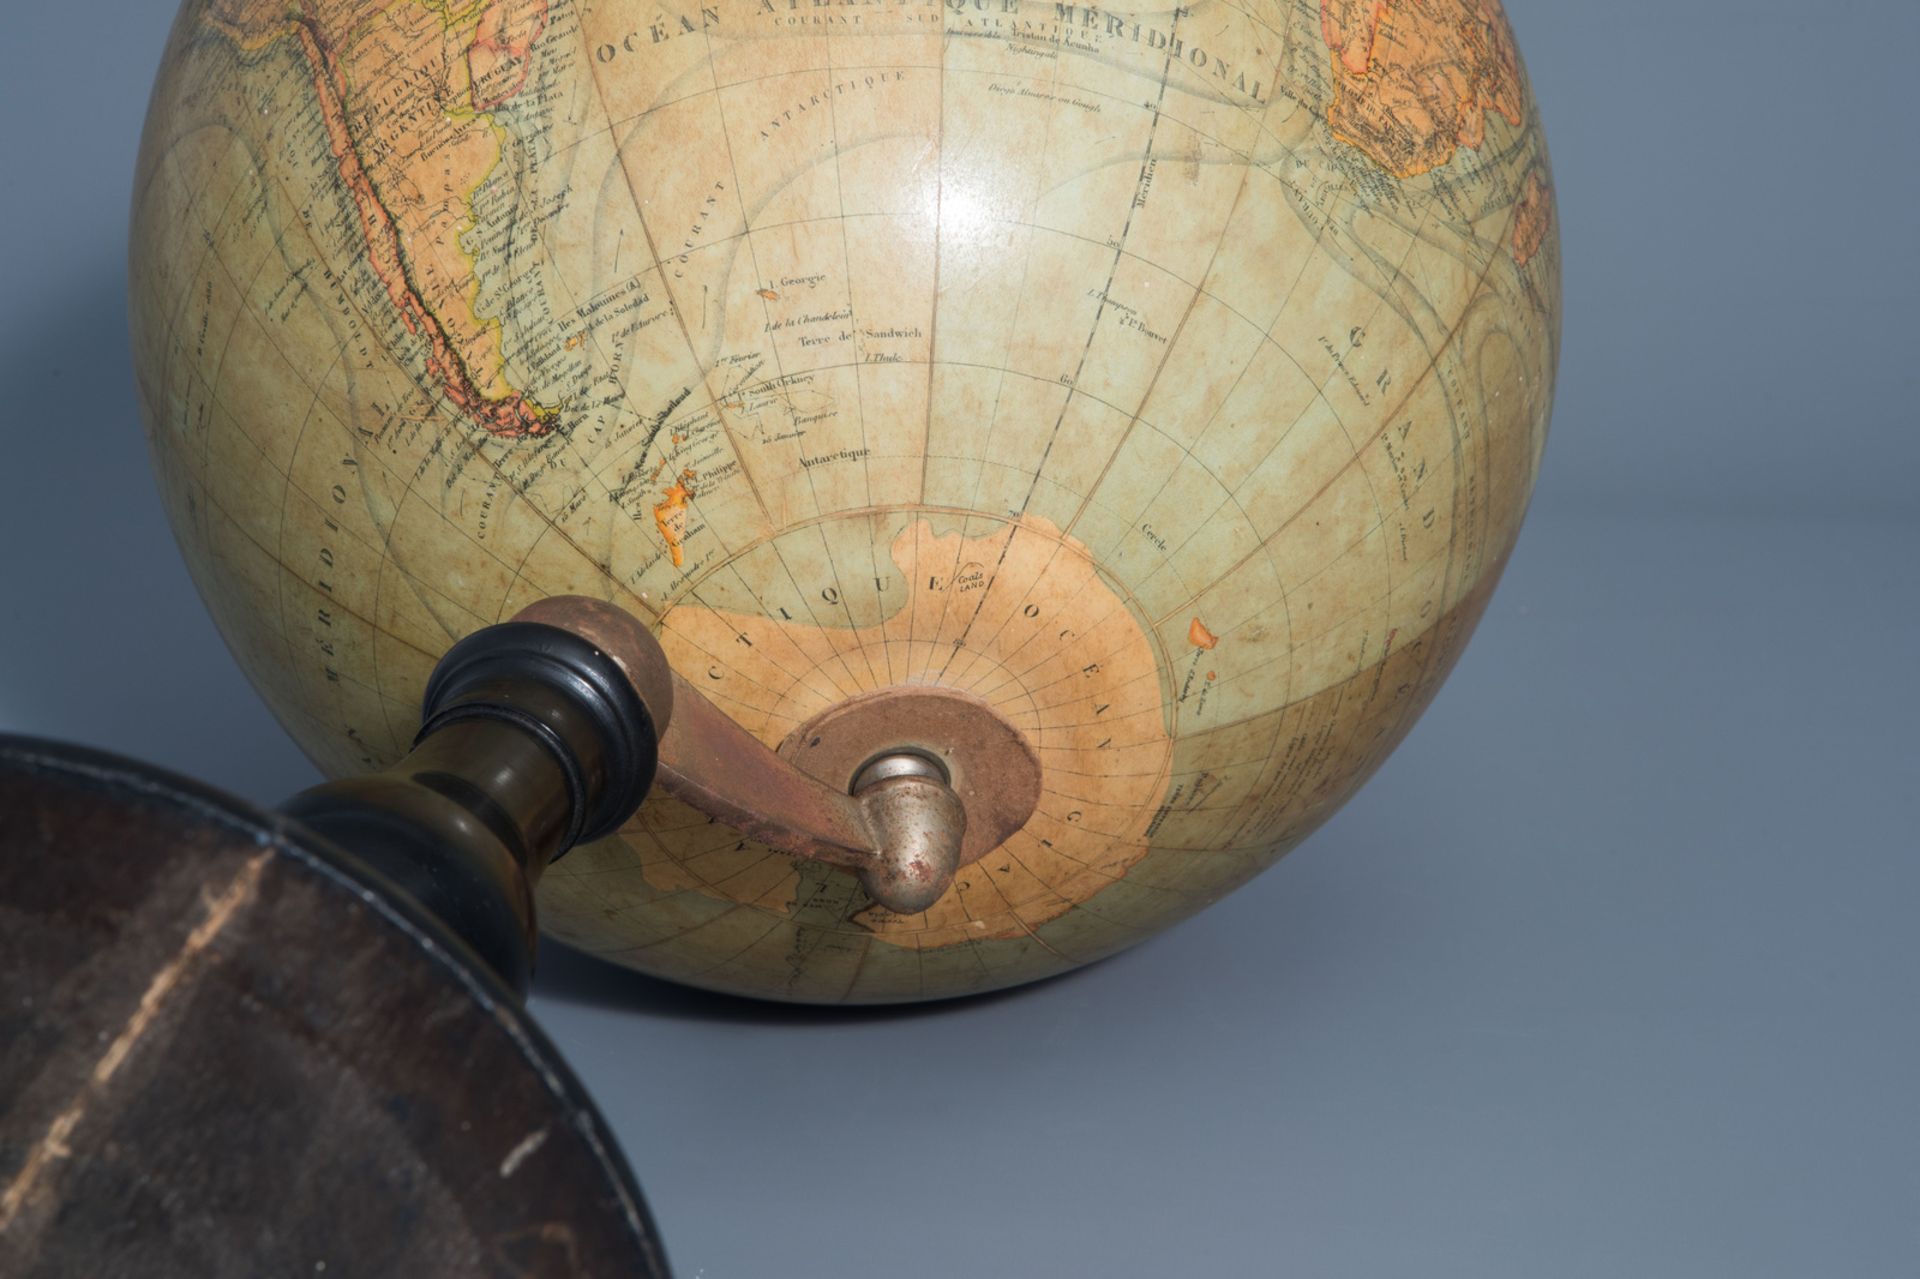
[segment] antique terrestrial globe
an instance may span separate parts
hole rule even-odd
[[[537,893],[545,929],[572,946],[665,978],[747,995],[825,1003],[924,1000],[1028,982],[1106,956],[1210,904],[1298,844],[1378,766],[1430,701],[1483,611],[1521,524],[1547,432],[1560,322],[1553,180],[1534,101],[1500,0],[1206,0],[1123,9],[1033,0],[187,0],[153,94],[132,211],[132,330],[151,451],[174,531],[221,632],[286,729],[329,775],[387,767],[415,741],[428,674],[456,641],[554,596],[589,596],[639,619],[703,706],[792,761],[877,704],[904,742],[1003,823],[921,902],[881,898],[842,865],[792,854],[754,792],[706,805],[662,789],[623,827],[547,867]],[[1020,779],[908,742],[951,704],[993,726]]]

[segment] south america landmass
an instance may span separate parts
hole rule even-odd
[[[464,418],[493,437],[516,438],[546,435],[558,427],[560,414],[514,387],[506,371],[501,322],[478,309],[479,275],[460,243],[475,224],[472,198],[500,163],[502,145],[492,113],[509,102],[526,86],[533,46],[548,25],[548,0],[498,0],[457,10],[426,0],[384,0],[371,6],[344,0],[213,0],[203,17],[206,25],[250,53],[284,40],[298,45],[325,129],[333,168],[353,205],[367,252],[366,259],[407,330],[427,343],[426,370],[441,394]],[[430,156],[434,174],[413,173]]]

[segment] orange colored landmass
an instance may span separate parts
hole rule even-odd
[[[1386,14],[1389,0],[1322,0],[1322,35],[1348,74],[1363,76],[1368,73],[1380,25]]]
[[[542,435],[556,427],[559,415],[516,390],[506,376],[500,324],[477,313],[478,279],[460,244],[473,222],[471,196],[499,162],[500,144],[486,111],[509,100],[526,82],[529,49],[547,24],[547,0],[496,0],[477,15],[455,23],[428,7],[399,0],[301,0],[296,8],[280,0],[227,0],[209,7],[206,23],[246,48],[258,48],[289,35],[297,41],[307,64],[336,170],[353,201],[367,248],[367,259],[408,331],[426,340],[428,371],[449,401],[487,433],[508,438]],[[465,85],[447,82],[455,68],[466,68]]]
[[[548,0],[494,0],[481,15],[468,56],[471,97],[474,111],[490,111],[517,95],[525,83],[531,68],[530,50],[545,29],[548,18]]]
[[[1206,650],[1213,650],[1219,642],[1218,637],[1207,628],[1199,618],[1195,617],[1192,621],[1188,635],[1189,642],[1199,649]]]
[[[673,563],[676,568],[684,566],[684,546],[688,517],[688,502],[695,495],[685,482],[690,477],[688,473],[664,491],[662,501],[654,506],[653,513],[657,528],[669,551]]]
[[[1539,250],[1552,226],[1554,214],[1551,189],[1536,170],[1529,175],[1514,213],[1513,250],[1516,262],[1524,266]]]
[[[870,905],[847,921],[883,941],[925,950],[1027,936],[1113,886],[1149,853],[1151,823],[1169,789],[1172,746],[1153,643],[1132,612],[1112,593],[1084,549],[1042,518],[1029,517],[973,538],[918,519],[894,535],[890,554],[906,592],[880,616],[846,628],[683,603],[665,614],[659,637],[676,669],[726,672],[725,682],[705,684],[743,724],[770,745],[847,695],[900,685],[943,684],[982,696],[1040,746],[1049,781],[1032,821],[999,850],[962,874],[941,899],[921,915],[899,916]],[[790,916],[799,904],[799,864],[748,841],[684,857],[664,842],[643,862],[649,882],[666,892],[693,889]],[[678,823],[670,800],[648,806],[652,819]],[[1054,642],[1063,628],[1080,637],[1077,646]],[[1046,618],[1044,624],[1026,614],[1030,605]],[[726,700],[731,688],[749,700]],[[777,690],[770,701],[752,690]]]
[[[1486,113],[1496,110],[1517,129],[1525,120],[1524,83],[1515,43],[1499,0],[1321,0],[1322,34],[1331,51],[1335,93],[1327,118],[1336,136],[1364,152],[1384,169],[1400,178],[1418,176],[1448,162],[1459,147],[1476,148],[1484,142]]]

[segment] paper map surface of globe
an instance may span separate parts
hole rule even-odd
[[[1030,822],[919,916],[888,915],[844,872],[778,854],[659,795],[616,837],[572,851],[546,872],[539,897],[547,931],[578,948],[663,976],[721,990],[817,1002],[923,999],[1025,982],[1111,953],[1214,901],[1298,843],[1371,773],[1428,702],[1478,619],[1518,530],[1544,444],[1559,335],[1559,256],[1550,173],[1534,102],[1499,0],[1217,0],[1125,10],[1031,0],[494,0],[189,0],[162,66],[135,188],[132,265],[135,359],[163,496],[197,582],[238,658],[301,745],[331,774],[389,764],[411,745],[426,675],[452,641],[552,593],[608,598],[653,625],[679,672],[770,745],[833,703],[893,685],[940,684],[984,697],[1027,734],[1044,766],[1044,795]]]

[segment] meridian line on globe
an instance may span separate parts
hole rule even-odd
[[[932,143],[936,158],[933,226],[932,299],[929,312],[925,401],[926,408],[921,439],[921,471],[916,498],[924,500],[927,490],[934,431],[935,376],[938,363],[938,324],[940,309],[940,275],[942,224],[945,195],[945,117],[947,74],[946,40],[943,33],[940,40],[939,68],[936,79],[935,131]]]
[[[1035,252],[1031,241],[1023,257],[1021,279],[1018,287],[1020,303],[1016,308],[1014,321],[1009,324],[1007,352],[1003,357],[1000,380],[996,392],[995,403],[990,417],[989,436],[998,425],[1001,397],[1011,361],[1011,349],[1017,327],[1020,309],[1025,304],[1029,269]],[[1157,98],[1153,108],[1153,124],[1150,128],[1146,154],[1142,158],[1143,171],[1150,155],[1153,130],[1157,125],[1177,45],[1170,33],[1176,29],[1184,10],[1175,10],[1166,43],[1168,53],[1163,62]],[[1024,514],[1030,504],[1054,441],[1065,418],[1066,410],[1077,390],[1078,368],[1076,373],[1068,383],[1069,391],[1063,401],[1045,450],[1035,466],[1027,493],[1020,508],[1020,513]],[[1048,84],[1048,102],[1057,102],[1061,72],[1067,60],[1061,54],[1074,51],[1072,46],[1062,43],[1057,35],[1045,43],[1059,44],[1060,48],[1052,59]],[[1043,155],[1051,149],[1053,124],[1059,110],[1056,105],[1047,108],[1046,125],[1041,145]],[[1070,33],[1073,6],[1056,3],[1057,28],[1064,25]],[[1097,334],[1100,311],[1096,311],[1087,343],[1080,352],[1081,368]],[[1116,256],[1113,267],[1109,269],[1108,290],[1121,257],[1125,255],[1125,229],[1115,246]],[[1054,228],[1024,221],[1017,223],[1030,231],[1054,232]],[[1082,10],[1085,25],[1091,27],[1095,25],[1096,10],[1090,8]],[[929,378],[931,384],[933,365],[939,362],[934,358],[934,347],[929,346]],[[944,90],[947,59],[943,52],[941,67],[941,81],[944,101]],[[930,395],[928,402],[928,438],[931,439],[931,425],[932,399]],[[1028,207],[1037,208],[1040,193],[1036,192],[1035,197]],[[980,480],[977,476],[975,484],[976,506]],[[1036,175],[1038,182],[1044,185],[1046,174]],[[970,623],[962,636],[963,641],[972,629]],[[937,313],[939,293],[935,292],[935,308]],[[930,447],[927,458],[923,459],[923,468],[930,460]],[[1135,40],[1139,39],[1139,26],[1135,26]],[[922,495],[925,491],[925,474],[923,469]],[[944,605],[940,624],[944,626],[945,612]],[[946,40],[951,41],[956,33],[948,33]],[[1130,211],[1126,224],[1130,227],[1132,215]],[[944,111],[941,117],[942,127],[944,131]],[[956,644],[954,655],[960,650]],[[959,567],[956,561],[954,571]],[[938,240],[936,235],[936,253]]]
[[[668,308],[683,339],[692,368],[700,373],[702,389],[707,393],[708,406],[733,451],[738,470],[768,527],[774,526],[773,514],[747,462],[741,440],[727,416],[726,392],[716,393],[709,380],[717,368],[702,360],[682,308],[663,267],[663,260],[624,147],[615,147],[616,161],[635,220],[669,303]],[[600,62],[584,44],[587,38],[584,23],[580,29],[583,51],[587,53],[588,74],[602,115],[610,122],[615,119],[601,75]],[[703,27],[701,31],[707,50],[709,79],[719,85],[712,64],[712,44]],[[716,90],[702,90],[689,97]]]
[[[1188,9],[1176,8],[1168,34],[1168,51],[1163,63],[1135,185],[1135,196],[1113,247],[1114,257],[1108,268],[1106,282],[1101,288],[1086,342],[1081,348],[1075,370],[1067,382],[1068,388],[1040,456],[1034,465],[1032,477],[1017,513],[1021,517],[1026,517],[1058,437],[1088,358],[1098,337],[1100,323],[1105,313],[1137,211],[1141,207],[1140,190],[1151,170],[1153,141],[1157,137],[1175,57],[1180,45],[1174,34],[1179,30],[1180,18]],[[984,594],[954,648],[956,655],[967,636],[985,600]],[[996,573],[1002,567],[1011,544],[1010,539],[995,566]]]
[[[1140,422],[1202,296],[1212,297],[1205,287],[1218,261],[1222,241],[1217,238],[1212,247],[1207,264],[1198,275],[1199,283],[1191,286],[1193,293],[1163,351],[1106,463],[1090,485],[1079,507],[1065,527],[1069,535],[1076,528]],[[1230,225],[1252,181],[1254,166],[1250,164],[1244,167],[1233,198],[1222,221],[1223,226]],[[1267,81],[1278,85],[1287,54],[1282,40],[1282,47]],[[1223,146],[1219,139],[1208,136],[1208,140]],[[1303,255],[1302,272],[1307,265]]]
[[[938,136],[942,163],[938,172],[934,244],[935,278],[928,350],[928,393],[926,399],[926,418],[922,442],[922,466],[918,499],[924,503],[933,453],[933,417],[935,398],[932,392],[938,367],[937,324],[941,295],[938,285],[941,201],[944,196],[944,146],[946,71],[946,39],[943,35],[939,77],[940,105]],[[996,384],[994,404],[988,416],[988,439],[997,422],[1020,311],[1026,300],[1026,288],[1033,255],[1032,240],[1023,255],[1014,318],[1008,325],[1006,345],[1002,348],[1000,376]],[[1043,155],[1051,145],[1055,110],[1050,107],[1047,112],[1041,145]],[[1049,94],[1057,93],[1063,59],[1055,57],[1049,72]],[[936,635],[944,622],[950,598],[943,602],[940,622],[936,626]],[[1023,209],[1036,206],[1040,193],[1036,190],[1033,200],[1023,203]],[[1036,188],[1044,181],[1044,175],[1036,174]]]
[[[859,327],[859,313],[853,294],[854,258],[849,237],[844,195],[847,186],[842,168],[838,112],[834,96],[827,97],[830,125],[836,190],[840,193],[841,215],[837,218],[841,235],[842,256],[847,272],[849,324]],[[861,448],[870,455],[871,445],[866,414],[865,395],[857,372],[854,379],[855,413],[859,423]],[[862,465],[865,504],[872,503],[872,478],[870,465],[863,458]],[[826,42],[826,60],[830,80],[838,75],[834,64],[833,43],[830,35]],[[848,620],[852,621],[851,606],[846,605]],[[809,471],[809,484],[813,482]]]

